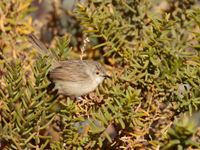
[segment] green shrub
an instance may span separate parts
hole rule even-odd
[[[19,35],[28,33],[32,31],[32,27],[26,28],[26,25],[20,25],[20,21],[27,23],[26,19],[27,13],[33,10],[28,8],[31,1],[18,0],[18,3],[14,4],[11,2],[0,1],[1,11],[5,13],[8,6],[13,5],[16,7],[22,6],[23,13],[19,13],[15,10],[10,9],[9,13],[5,15],[7,21],[6,29],[1,27],[1,32],[0,36],[3,42],[3,47],[1,44],[2,56],[2,66],[3,74],[0,93],[0,145],[5,148],[12,149],[125,149],[147,149],[170,148],[176,146],[181,149],[182,148],[194,147],[199,148],[198,144],[193,144],[191,139],[196,130],[190,124],[174,123],[175,128],[169,129],[173,123],[174,118],[179,117],[179,114],[189,111],[191,113],[199,109],[200,105],[200,52],[199,54],[200,40],[199,32],[200,24],[200,10],[198,1],[192,0],[170,0],[166,1],[130,0],[89,0],[83,4],[78,3],[74,13],[77,20],[81,24],[84,35],[90,39],[92,48],[95,52],[90,56],[104,63],[106,67],[112,74],[113,78],[104,82],[94,93],[84,97],[84,101],[76,101],[67,97],[59,96],[55,93],[48,93],[49,82],[46,76],[51,65],[47,64],[49,57],[44,57],[34,61],[32,52],[27,51],[27,43],[22,43],[25,37],[19,37]],[[60,60],[66,59],[70,55],[69,36],[66,42],[61,39],[54,50]],[[7,41],[7,36],[16,43],[20,41],[20,45],[13,45],[20,48],[10,48],[10,42]],[[8,57],[12,58],[6,51],[13,53],[14,49],[16,55],[12,61]],[[8,20],[14,20],[13,17],[17,18],[15,23]],[[27,63],[32,68],[27,70]],[[174,141],[179,143],[173,145]],[[84,52],[89,55],[89,51]],[[21,59],[22,54],[25,58]],[[18,30],[10,30],[19,28]]]

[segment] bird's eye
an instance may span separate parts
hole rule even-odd
[[[99,75],[101,73],[98,71],[96,71],[96,75]]]

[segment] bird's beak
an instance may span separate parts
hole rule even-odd
[[[111,79],[112,77],[110,75],[106,74],[103,76],[103,77]]]

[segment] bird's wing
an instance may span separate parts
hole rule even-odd
[[[49,72],[49,76],[50,80],[56,81],[54,80],[60,80],[64,82],[74,82],[81,81],[90,80],[90,77],[88,73],[86,72],[85,67],[86,67],[84,63],[80,63],[80,61],[72,60],[68,61],[59,62],[61,63],[55,68]]]

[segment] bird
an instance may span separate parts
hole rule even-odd
[[[56,60],[54,59],[52,54],[46,47],[36,36],[32,34],[28,34],[28,39],[31,44],[43,55],[47,55],[53,59],[52,64],[53,62],[52,67],[48,73],[48,79],[55,85],[54,89],[58,91],[58,94],[62,94],[62,95],[79,97],[83,95],[85,95],[95,90],[98,86],[98,85],[102,83],[104,79],[109,78],[111,78],[111,76],[107,74],[105,69],[99,62],[92,60],[68,60],[62,61]]]

